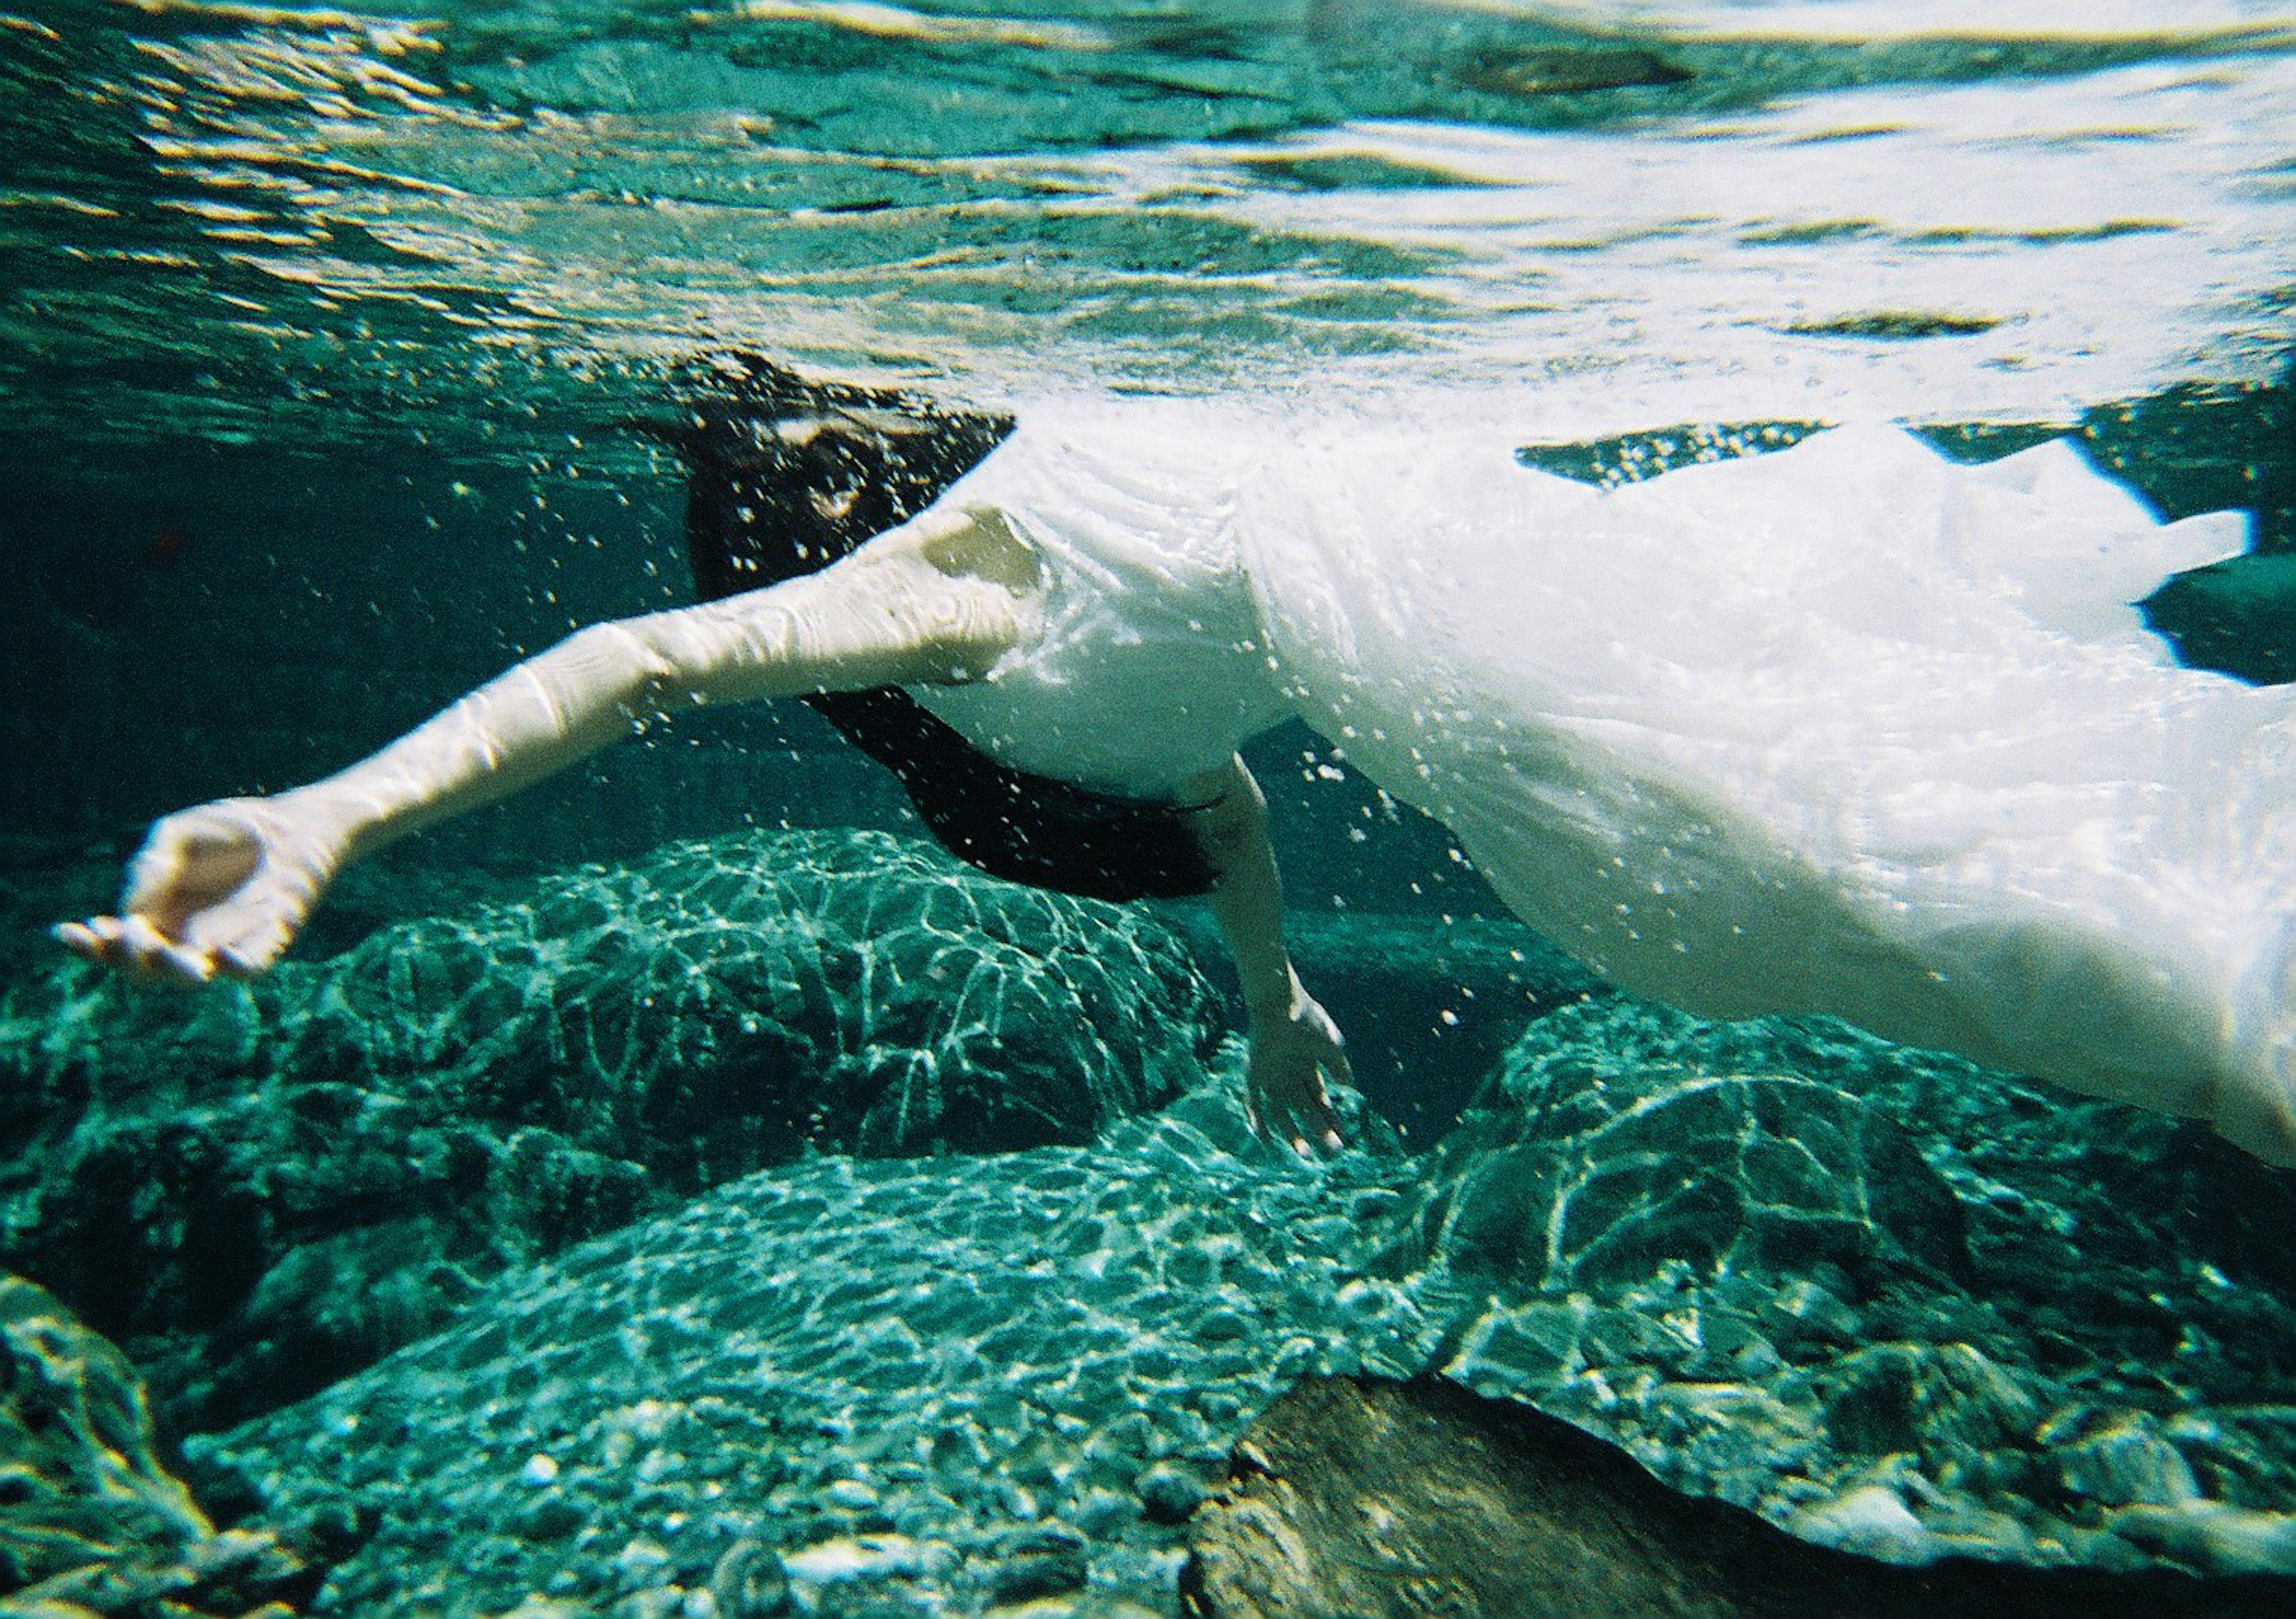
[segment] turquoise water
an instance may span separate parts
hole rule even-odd
[[[702,341],[732,339],[813,364],[955,380],[977,397],[1021,397],[1063,386],[1357,394],[1537,384],[1523,427],[1565,438],[1676,421],[1833,419],[1854,410],[1930,421],[2054,420],[2178,384],[2267,381],[2287,341],[2292,66],[2285,10],[2258,0],[2166,4],[1357,5],[1342,0],[996,8],[823,4],[440,5],[383,13],[152,2],[34,7],[6,28],[10,430],[74,421],[141,442],[158,432],[394,453],[414,434],[492,427],[471,451],[562,457],[562,429]]]
[[[1350,1031],[1365,1098],[1355,1153],[1312,1173],[1256,1152],[1234,1116],[1239,1058],[1203,916],[1185,905],[1111,914],[970,886],[935,865],[887,785],[804,716],[758,711],[676,726],[357,872],[274,979],[173,1001],[135,995],[53,959],[38,926],[102,904],[151,816],[332,769],[573,624],[685,599],[677,469],[611,423],[656,408],[679,361],[717,345],[1007,407],[1072,393],[1256,394],[1337,413],[1491,421],[1555,470],[1611,479],[1852,417],[1902,419],[1972,454],[2070,430],[2167,511],[2254,510],[2258,555],[2173,584],[2150,609],[2190,660],[2264,682],[2296,676],[2296,11],[2261,1],[1605,3],[424,4],[383,12],[168,0],[54,0],[0,13],[1,722],[0,1255],[127,1349],[206,1510],[273,1531],[319,1523],[316,1612],[506,1614],[528,1598],[577,1612],[1172,1612],[1191,1506],[1254,1414],[1302,1373],[1433,1371],[1614,1439],[1670,1484],[1743,1506],[1808,1541],[1916,1562],[1954,1553],[2119,1573],[2296,1574],[2296,1189],[2194,1132],[1808,1024],[1706,1026],[1609,996],[1505,915],[1436,830],[1352,778],[1296,728],[1259,746],[1306,969]],[[184,1559],[199,1534],[116,1483],[93,1541]],[[0,1503],[0,1590],[57,1566],[13,1500]],[[1652,1124],[1623,1147],[1576,1093]]]

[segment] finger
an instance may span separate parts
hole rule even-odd
[[[74,931],[86,946],[86,958],[137,981],[148,980],[163,975],[160,953],[168,947],[148,928],[135,928],[127,919],[104,916],[92,918]]]
[[[1246,1103],[1246,1119],[1256,1140],[1271,1146],[1283,1146],[1304,1158],[1313,1158],[1293,1108],[1290,1105],[1270,1099],[1265,1104],[1250,1101]]]
[[[123,923],[118,917],[100,916],[88,918],[84,923],[61,923],[52,932],[58,941],[86,961],[135,979],[146,976],[137,958],[125,943]]]
[[[122,943],[123,924],[119,918],[109,915],[90,917],[76,931],[86,940],[88,959],[115,969],[132,970],[134,964]]]
[[[1328,1150],[1338,1151],[1344,1146],[1340,1116],[1332,1098],[1327,1080],[1353,1090],[1354,1083],[1351,1067],[1343,1055],[1334,1051],[1318,1072],[1313,1103],[1314,1123],[1321,1141]]]
[[[1319,1133],[1316,1116],[1320,1110],[1319,1100],[1309,1094],[1288,1100],[1283,1108],[1283,1140],[1303,1162],[1313,1163],[1318,1158],[1312,1141]]]
[[[170,940],[160,953],[156,963],[161,975],[187,984],[202,985],[213,981],[218,969],[214,954],[206,949]]]
[[[131,912],[119,919],[119,947],[133,960],[146,963],[155,958],[168,946],[169,942],[145,915]]]
[[[290,940],[290,930],[283,925],[251,931],[237,939],[213,948],[209,953],[218,973],[236,978],[256,977],[270,969],[284,952]]]
[[[213,977],[213,967],[206,953],[166,936],[145,917],[132,915],[123,920],[122,942],[143,971],[155,978],[195,984],[205,983]]]
[[[53,941],[74,954],[93,961],[101,960],[101,940],[90,926],[82,922],[62,921],[51,926],[50,936]]]

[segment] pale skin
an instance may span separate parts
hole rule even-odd
[[[119,912],[58,925],[56,938],[78,955],[139,978],[191,983],[262,973],[280,959],[342,869],[404,836],[529,786],[659,717],[689,707],[885,685],[952,684],[977,678],[1033,633],[1038,622],[1038,560],[995,511],[935,511],[879,537],[824,570],[740,596],[591,626],[512,668],[382,749],[333,776],[275,796],[220,800],[163,818],[131,863]],[[1282,936],[1280,889],[1259,789],[1239,757],[1177,785],[1217,879],[1210,903],[1238,969],[1249,1019],[1249,1091],[1255,1130],[1304,1154],[1340,1143],[1325,1080],[1350,1078],[1337,1026],[1300,983]]]

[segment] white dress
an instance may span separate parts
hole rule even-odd
[[[2270,1162],[2296,1161],[2296,693],[2178,667],[2130,606],[2167,574],[2243,550],[2245,518],[2221,512],[2169,526],[2063,443],[1964,468],[1893,429],[1836,429],[1783,452],[1686,469],[1607,492],[1526,469],[1489,437],[1333,432],[1313,441],[1165,405],[1029,421],[942,503],[999,509],[1046,561],[1044,630],[973,686],[917,694],[979,744],[1026,768],[1131,791],[1166,792],[1279,717],[1298,714],[1377,783],[1445,822],[1503,899],[1535,928],[1623,986],[1711,1017],[1814,1011],[2083,1091],[2201,1117]]]

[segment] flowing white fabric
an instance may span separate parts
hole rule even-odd
[[[1712,1017],[1811,1010],[2084,1091],[2202,1117],[2261,1157],[2296,1165],[2296,694],[2178,667],[2130,606],[2166,574],[2241,551],[2246,519],[2226,512],[2168,525],[2064,443],[1965,468],[1893,429],[1836,429],[1783,452],[1690,468],[1608,492],[1527,470],[1490,437],[1338,432],[1306,443],[1221,424],[1188,433],[1169,409],[1025,429],[950,497],[1000,504],[1047,560],[1051,628],[1000,668],[993,744],[1033,768],[1086,775],[1103,784],[1159,787],[1280,712],[1300,714],[1371,779],[1446,823],[1506,903],[1539,930],[1623,986]]]
[[[1281,721],[1290,711],[1272,679],[1236,528],[1245,482],[1270,446],[1194,408],[1160,404],[1053,413],[1029,420],[976,470],[945,493],[935,510],[995,510],[1037,554],[1043,566],[1041,632],[972,684],[914,688],[914,696],[986,751],[1023,770],[1119,791],[1166,797],[1189,776],[1223,766],[1242,741]]]

